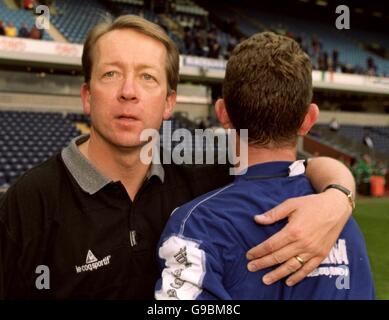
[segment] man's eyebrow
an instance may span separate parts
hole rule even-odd
[[[145,69],[151,69],[158,70],[160,69],[158,65],[144,64],[140,64],[136,66],[136,69],[140,70]]]
[[[146,64],[139,64],[134,67],[138,70],[148,69],[152,69],[158,71],[160,70],[160,67],[158,65]],[[102,65],[107,66],[114,66],[123,67],[124,65],[124,63],[119,61],[113,61],[111,62],[103,62]]]
[[[102,63],[103,65],[112,66],[122,66],[123,64],[122,62],[118,61],[113,61],[111,62],[106,62]]]

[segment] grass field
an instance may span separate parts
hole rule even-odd
[[[376,289],[376,295],[377,299],[382,299],[389,300],[389,198],[381,199],[366,198],[357,200],[357,208],[353,215],[358,222],[365,237],[368,252],[372,268]]]

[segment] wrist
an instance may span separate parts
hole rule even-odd
[[[326,194],[330,197],[330,201],[335,203],[339,206],[339,210],[343,213],[348,217],[350,217],[355,206],[354,197],[352,192],[346,189],[348,191],[337,189],[339,188],[332,187],[330,185],[324,189],[322,192]]]

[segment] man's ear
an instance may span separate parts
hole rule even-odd
[[[165,108],[163,115],[163,119],[166,120],[170,118],[176,105],[177,94],[176,91],[172,90],[171,91],[167,97]]]
[[[88,84],[87,83],[83,83],[80,88],[80,94],[83,106],[83,110],[86,115],[90,115],[90,89]]]
[[[312,104],[309,105],[308,110],[305,116],[303,123],[298,131],[298,135],[303,136],[307,134],[312,127],[316,122],[318,118],[319,114],[319,109],[317,105],[312,103]]]
[[[215,112],[221,126],[225,129],[229,129],[233,128],[233,127],[227,112],[225,103],[224,99],[218,99],[215,104]]]

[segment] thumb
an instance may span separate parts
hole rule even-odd
[[[293,202],[290,199],[285,201],[268,211],[260,215],[255,215],[254,219],[256,223],[265,225],[272,224],[287,217],[295,210],[295,206]]]

